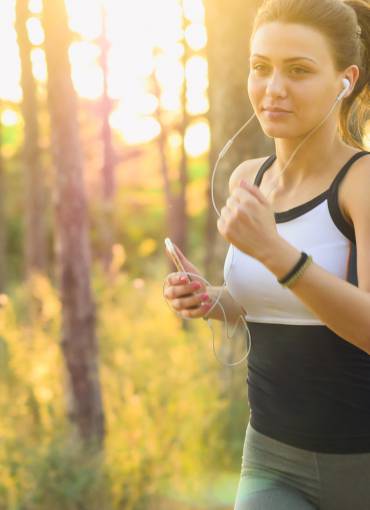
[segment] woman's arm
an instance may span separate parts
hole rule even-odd
[[[267,157],[245,160],[234,169],[229,179],[229,190],[231,194],[241,179],[245,179],[249,182],[252,183],[258,169]],[[242,308],[232,297],[225,286],[222,291],[220,302],[224,308],[226,317],[229,324],[234,324],[239,319],[240,315],[246,315],[246,312]],[[207,316],[208,318],[221,321],[224,321],[224,316],[220,307],[216,305]],[[218,297],[222,287],[211,286],[206,288],[213,304]]]
[[[313,262],[291,288],[292,292],[325,324],[339,336],[361,349],[370,354],[370,293],[355,286],[343,280],[328,272]],[[261,262],[278,278],[284,276],[296,263],[300,257],[300,251],[282,238],[272,254]]]
[[[311,264],[292,288],[292,292],[308,307],[331,329],[341,337],[370,354],[370,204],[369,197],[370,183],[369,156],[357,162],[356,171],[351,172],[343,183],[340,195],[345,212],[354,225],[356,237],[358,282],[357,287],[331,274],[316,264]],[[300,257],[300,252],[286,241],[280,238],[277,243],[275,249],[264,259],[265,266],[279,278],[288,272],[294,265]]]
[[[214,304],[221,291],[221,294],[220,302],[224,309],[224,310],[228,324],[232,325],[236,323],[240,316],[247,314],[243,310],[241,306],[234,300],[228,291],[225,287],[206,287],[213,304]],[[224,321],[224,315],[221,308],[217,305],[207,314],[207,318]]]
[[[342,183],[341,192],[345,199],[341,202],[355,229],[357,252],[358,288],[326,271],[315,263],[311,265],[296,282],[291,290],[318,318],[339,336],[361,349],[370,355],[370,203],[369,199],[370,181],[369,158],[362,158]],[[219,231],[224,238],[239,249],[260,261],[279,279],[287,274],[300,258],[300,252],[278,234],[271,204],[256,186],[252,186],[246,182],[240,182],[239,186],[235,187],[225,206],[217,223]]]

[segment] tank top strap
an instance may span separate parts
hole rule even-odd
[[[264,162],[258,171],[254,181],[254,185],[259,187],[262,181],[264,173],[269,169],[276,159],[276,155],[271,155]]]
[[[361,151],[352,156],[348,162],[343,166],[334,179],[328,191],[328,206],[332,220],[345,237],[354,243],[356,243],[354,228],[343,215],[339,205],[338,195],[339,193],[339,188],[341,183],[351,167],[359,159],[370,154],[368,151]]]

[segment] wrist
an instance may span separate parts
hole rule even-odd
[[[265,255],[261,261],[269,271],[270,271],[279,279],[285,276],[297,262],[300,258],[302,252],[296,248],[279,236],[275,243]]]

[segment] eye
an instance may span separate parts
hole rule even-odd
[[[269,68],[267,65],[260,63],[256,64],[255,63],[252,67],[252,70],[257,74],[265,74],[268,72]]]
[[[294,75],[303,75],[308,73],[309,71],[306,69],[302,67],[295,66],[290,69],[290,73]]]

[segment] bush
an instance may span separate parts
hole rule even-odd
[[[220,469],[229,462],[226,441],[228,399],[220,393],[219,366],[212,353],[209,330],[203,321],[192,322],[185,331],[181,322],[167,307],[162,297],[162,283],[131,278],[117,267],[110,280],[95,270],[94,285],[98,314],[98,336],[100,348],[100,370],[107,429],[104,452],[99,456],[88,453],[73,438],[71,428],[65,417],[65,401],[64,366],[59,344],[61,311],[56,291],[47,279],[37,276],[29,284],[18,287],[10,298],[3,297],[3,306],[0,310],[0,410],[2,417],[0,424],[0,510],[95,510],[146,510],[159,508],[159,501],[168,493],[187,491],[188,480],[201,480],[205,471]]]

